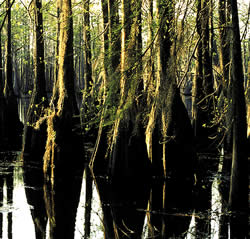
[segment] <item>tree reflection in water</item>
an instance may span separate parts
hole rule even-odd
[[[148,201],[153,203],[152,198],[154,197],[155,203],[160,203],[162,199],[163,183],[156,179],[151,186],[139,179],[135,180],[116,181],[116,183],[111,183],[108,178],[102,175],[96,176],[93,181],[91,174],[86,173],[85,169],[83,178],[79,205],[75,224],[75,217],[73,213],[71,217],[65,215],[62,205],[57,202],[58,208],[62,221],[60,225],[65,227],[69,227],[69,219],[73,225],[74,239],[91,238],[99,239],[132,238],[150,238],[152,227],[155,231],[154,238],[172,238],[167,233],[165,237],[160,236],[162,230],[163,220],[167,228],[171,228],[168,233],[175,234],[179,229],[179,235],[174,238],[185,238],[184,234],[187,230],[192,211],[188,211],[184,208],[162,209],[155,206],[146,208]],[[0,212],[0,238],[7,239],[11,238],[16,239],[24,238],[29,239],[49,238],[49,231],[44,203],[43,188],[43,179],[39,177],[39,170],[43,169],[36,164],[25,164],[19,161],[16,154],[2,153],[0,155],[1,162],[0,167],[0,199],[1,205]],[[221,203],[216,199],[220,196],[214,194],[219,193],[218,188],[218,180],[215,176],[213,183],[212,206],[212,214],[213,218],[210,219],[212,229],[212,236],[209,238],[217,238],[218,234],[218,227]],[[178,194],[169,199],[169,203],[179,205],[181,200],[186,200],[182,195]],[[168,188],[173,185],[172,195],[176,184],[174,181],[165,183]],[[195,238],[192,234],[188,234],[186,238]],[[72,207],[69,200],[67,207]],[[145,217],[148,210],[150,217]],[[66,238],[61,235],[60,238]],[[184,233],[182,237],[180,233]],[[177,231],[172,232],[173,229]]]

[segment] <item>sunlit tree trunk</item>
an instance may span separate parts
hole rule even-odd
[[[95,167],[102,171],[107,169],[107,160],[103,160],[103,158],[107,159],[105,155],[109,147],[108,136],[108,131],[109,133],[113,125],[105,125],[109,120],[113,118],[114,111],[110,109],[117,109],[119,104],[120,94],[119,96],[120,89],[119,85],[120,81],[120,66],[121,44],[121,35],[119,15],[119,2],[115,0],[103,0],[102,3],[103,20],[104,36],[103,53],[104,57],[103,62],[103,80],[102,84],[103,88],[102,92],[103,96],[102,103],[103,108],[102,108],[97,137],[95,145],[95,152],[92,157],[90,165],[93,169],[95,158],[100,159],[95,162]]]
[[[80,195],[81,181],[83,170],[83,155],[82,134],[77,130],[80,124],[79,117],[72,116],[79,113],[75,103],[74,80],[73,57],[73,22],[72,15],[71,0],[58,0],[61,4],[60,23],[59,52],[58,65],[59,63],[57,84],[53,87],[58,87],[58,96],[56,100],[52,99],[52,102],[54,102],[48,110],[48,114],[45,119],[47,123],[47,136],[46,147],[43,159],[44,163],[43,169],[46,182],[44,189],[46,201],[46,207],[50,225],[50,234],[51,238],[74,238],[75,217]]]
[[[104,84],[105,89],[107,94],[108,89],[111,91],[110,87],[113,83],[113,81],[119,82],[119,71],[118,67],[120,63],[120,52],[121,48],[120,37],[120,30],[119,15],[118,10],[119,2],[115,0],[102,0],[102,6],[104,26],[104,66],[106,77]],[[115,94],[119,92],[114,93]]]
[[[84,11],[83,15],[84,19],[83,39],[84,43],[84,69],[85,67],[84,74],[84,90],[88,93],[90,92],[89,87],[91,87],[92,79],[92,64],[91,44],[91,40],[90,21],[90,2],[89,0],[85,0],[84,3]]]
[[[109,166],[112,175],[117,174],[123,167],[123,173],[128,174],[133,174],[138,162],[133,162],[132,158],[127,157],[128,153],[125,144],[120,148],[122,143],[116,141],[128,140],[131,136],[133,128],[139,131],[135,132],[135,137],[139,137],[138,142],[143,139],[141,124],[140,119],[142,97],[138,98],[142,92],[141,62],[141,50],[142,52],[141,43],[141,1],[136,1],[124,0],[122,3],[122,22],[123,30],[122,28],[121,59],[121,69],[120,92],[121,99],[119,103],[119,108],[117,112],[117,120],[115,121],[112,146],[113,147],[112,159]],[[126,153],[120,159],[118,156],[124,149]],[[118,136],[120,133],[125,135],[123,139],[122,136]]]
[[[226,86],[228,82],[229,78],[229,61],[230,63],[229,55],[229,51],[230,47],[228,34],[229,30],[227,29],[229,26],[229,20],[231,20],[227,18],[227,12],[229,11],[228,6],[228,1],[223,0],[219,0],[218,12],[219,14],[219,41],[220,61],[220,67],[222,71],[222,85],[225,90],[226,90]]]
[[[94,93],[94,85],[92,71],[92,58],[91,37],[90,12],[90,2],[89,0],[85,0],[84,2],[83,0],[83,10],[84,8],[83,17],[83,34],[84,54],[83,58],[84,64],[84,87],[82,105],[81,109],[81,113],[82,127],[85,133],[85,137],[86,137],[88,132],[90,133],[93,128],[95,127],[91,127],[89,123],[91,122],[91,118],[94,116],[95,112],[95,101],[96,99],[93,93]]]
[[[40,172],[39,169],[36,175],[36,180],[41,183],[43,180],[42,168],[43,164],[43,157],[46,141],[47,133],[45,120],[40,126],[38,121],[45,116],[46,112],[45,110],[48,106],[48,101],[46,91],[45,71],[44,54],[44,38],[43,25],[42,4],[42,0],[35,0],[33,3],[33,13],[35,30],[34,35],[35,40],[34,47],[33,59],[34,65],[34,78],[32,96],[31,98],[25,123],[23,139],[22,157],[24,161],[24,168],[31,163],[35,163],[40,166]],[[37,238],[45,238],[46,234],[47,216],[46,218],[45,204],[43,200],[41,200],[40,205],[34,204],[34,210],[32,210],[32,216],[35,223],[35,230]],[[42,197],[41,192],[30,192],[28,188],[26,191],[27,195],[31,197],[32,201],[33,197]],[[29,174],[27,173],[24,178],[24,182],[30,183]],[[38,209],[39,215],[36,214]]]
[[[148,28],[147,43],[147,51],[148,51],[146,55],[146,81],[146,91],[150,92],[148,94],[147,101],[148,105],[150,105],[152,100],[151,97],[151,93],[153,92],[154,88],[155,73],[154,70],[155,69],[154,65],[154,59],[153,52],[154,54],[153,48],[154,50],[153,37],[154,34],[153,29],[153,0],[148,0],[147,2],[148,6],[147,19],[148,17],[147,24]]]
[[[59,44],[60,26],[60,17],[61,7],[62,1],[56,1],[57,22],[57,26],[56,31],[57,29],[56,36],[56,42],[55,51],[54,68],[54,83],[52,99],[53,101],[52,100],[53,105],[55,100],[55,103],[58,99],[59,95],[58,88],[59,90],[58,83],[58,66],[59,48]]]
[[[159,0],[157,4],[156,14],[157,18],[156,45],[157,62],[156,75],[155,97],[152,104],[146,131],[146,140],[148,149],[148,153],[152,163],[153,174],[163,179],[153,183],[150,201],[150,211],[162,211],[163,215],[161,219],[152,214],[150,216],[150,236],[154,237],[160,234],[159,238],[180,237],[187,230],[190,220],[189,218],[179,218],[174,216],[176,207],[183,213],[191,209],[193,178],[194,156],[193,145],[193,135],[190,121],[176,84],[175,48],[175,44],[179,44],[175,40],[175,4],[171,1],[164,2]],[[176,187],[183,188],[176,193]],[[186,201],[181,200],[185,194]],[[158,232],[153,229],[157,228]]]
[[[141,33],[141,13],[142,1],[122,0],[122,6],[121,17],[122,21],[121,46],[121,60],[120,95],[120,99],[118,109],[116,113],[116,119],[113,126],[112,139],[110,148],[109,163],[108,167],[111,178],[112,186],[113,190],[118,190],[116,194],[117,202],[122,200],[118,188],[122,187],[122,191],[129,190],[139,190],[144,186],[148,171],[148,160],[145,142],[145,136],[142,122],[143,97],[140,96],[143,93],[141,69],[141,56],[142,52]],[[125,231],[131,238],[139,238],[142,232],[144,217],[142,214],[135,214],[131,219],[134,223],[130,224],[128,217],[131,217],[131,214],[127,215],[126,211],[114,206],[113,210],[114,218],[114,231],[119,237],[124,238],[123,234],[121,230]],[[141,208],[146,208],[146,202],[140,201]],[[124,226],[129,224],[128,229]],[[132,231],[128,230],[129,227]]]
[[[244,80],[241,50],[241,46],[239,24],[237,2],[236,0],[231,0],[232,12],[232,36],[233,36],[231,52],[232,62],[232,100],[233,122],[233,136],[232,159],[232,166],[230,183],[229,204],[229,208],[233,215],[230,218],[230,238],[247,238],[248,234],[248,174],[247,145],[246,113],[246,106],[244,92],[244,85],[243,87]]]
[[[24,153],[35,153],[42,155],[44,149],[46,137],[46,128],[44,125],[39,129],[34,129],[39,118],[44,116],[45,112],[45,108],[48,106],[48,102],[46,90],[45,72],[44,53],[44,46],[43,27],[42,4],[41,0],[35,0],[34,3],[34,20],[35,32],[34,36],[35,38],[34,51],[33,56],[34,54],[34,82],[33,84],[34,86],[26,119],[25,127],[24,131],[23,150]],[[39,150],[39,144],[41,148]]]
[[[109,61],[108,57],[109,51],[109,36],[108,38],[109,32],[109,16],[108,5],[108,1],[106,0],[102,0],[101,2],[102,6],[103,22],[103,26],[104,30],[103,39],[104,43],[103,44],[103,63],[104,67],[103,72],[104,72],[103,76],[103,80],[104,94],[105,96],[107,89],[106,90],[107,81],[107,77],[109,66]]]

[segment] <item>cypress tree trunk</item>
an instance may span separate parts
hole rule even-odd
[[[54,85],[53,89],[52,100],[54,101],[53,104],[56,104],[57,99],[58,101],[59,94],[58,90],[59,88],[57,84],[58,84],[58,66],[59,48],[59,44],[60,26],[60,14],[62,6],[61,7],[62,1],[56,1],[57,17],[57,21],[56,44],[55,51],[54,68]]]
[[[138,167],[144,167],[147,160],[146,152],[144,152],[144,133],[143,133],[141,117],[142,108],[142,97],[138,98],[142,92],[141,61],[141,2],[136,1],[124,0],[122,3],[122,23],[123,27],[122,31],[121,60],[121,69],[120,92],[121,99],[119,103],[119,107],[117,113],[117,120],[115,121],[112,139],[111,152],[111,158],[109,163],[109,167],[112,176],[118,175],[129,176],[136,175]],[[142,162],[138,162],[138,157],[134,156],[139,152],[132,152],[136,147],[136,146],[131,143],[136,137],[138,141],[134,143],[139,145],[137,147],[143,147],[137,150],[142,150]]]
[[[102,2],[102,6],[104,26],[104,57],[105,55],[104,62],[104,66],[105,72],[107,79],[105,79],[104,85],[105,89],[105,93],[109,93],[106,91],[111,90],[114,95],[114,93],[110,87],[111,87],[113,83],[112,79],[116,79],[114,80],[118,82],[118,77],[120,76],[116,73],[119,73],[118,67],[120,63],[120,54],[121,48],[120,37],[120,33],[121,31],[119,29],[120,25],[119,20],[118,7],[119,3],[115,0],[103,0]]]
[[[149,30],[148,29],[147,43],[147,47],[149,47],[149,49],[146,55],[146,91],[149,92],[153,92],[154,89],[155,73],[153,50],[153,45],[154,47],[153,40],[153,34],[154,36],[153,27],[153,0],[150,0],[148,1],[149,9],[147,13],[148,19],[147,23]],[[148,105],[151,105],[153,99],[151,99],[151,94],[148,94],[147,101]]]
[[[179,213],[184,213],[191,210],[194,159],[193,142],[193,135],[190,121],[176,84],[176,77],[175,56],[174,51],[176,42],[174,40],[174,13],[175,6],[173,2],[169,1],[165,2],[157,1],[157,17],[159,29],[157,33],[156,45],[157,57],[157,69],[155,97],[152,106],[146,131],[146,139],[149,156],[152,162],[153,171],[153,175],[157,176],[157,182],[153,182],[152,192],[150,202],[152,211],[162,211],[163,213],[161,220],[157,219],[152,213],[150,219],[151,228],[150,235],[155,237],[157,234],[153,228],[158,228],[160,234],[159,238],[178,237],[182,237],[187,229],[191,218],[174,216],[176,207]],[[181,188],[177,193],[176,188]],[[159,182],[159,177],[163,180]],[[185,200],[182,199],[185,194]]]
[[[43,157],[46,141],[47,134],[45,121],[44,120],[40,126],[39,120],[45,116],[48,105],[48,101],[46,91],[45,71],[44,54],[44,47],[42,5],[42,0],[35,0],[33,3],[34,12],[35,40],[33,57],[34,67],[34,81],[33,86],[34,86],[26,118],[24,130],[22,152],[22,156],[24,163],[24,182],[31,187],[35,185],[42,188],[43,184],[43,173],[42,169],[43,165]],[[43,191],[30,190],[30,188],[25,188],[28,202],[33,206],[32,212],[31,214],[34,221],[36,237],[43,239],[46,237],[46,231],[47,219],[45,207],[45,203],[43,199]],[[35,172],[29,171],[30,165],[36,165]]]
[[[116,114],[116,118],[113,127],[109,158],[109,173],[111,181],[110,188],[115,193],[114,204],[111,208],[114,222],[114,233],[117,237],[124,238],[124,234],[122,230],[131,238],[140,238],[143,227],[144,215],[140,213],[134,213],[127,209],[117,206],[127,198],[128,204],[132,206],[133,195],[137,201],[138,194],[143,195],[147,198],[147,183],[146,179],[148,171],[148,160],[145,142],[145,136],[142,121],[143,98],[141,97],[142,91],[141,60],[141,53],[142,49],[141,44],[141,1],[127,0],[122,0],[122,25],[121,62],[120,97],[119,105]],[[137,207],[146,209],[146,202],[145,198],[139,200]],[[131,228],[134,233],[127,229]],[[130,195],[129,191],[133,191]]]
[[[104,93],[104,97],[105,97],[107,90],[107,79],[109,67],[109,61],[108,57],[109,53],[109,18],[108,5],[108,1],[106,0],[102,0],[101,2],[102,6],[103,20],[103,26],[104,30],[103,39],[104,43],[103,44],[103,52],[104,58],[103,56],[104,74],[103,79]]]
[[[211,60],[209,44],[209,0],[197,0],[197,17],[196,21],[197,25],[197,32],[200,39],[197,50],[196,75],[194,79],[193,86],[193,107],[192,111],[193,117],[193,125],[196,139],[197,149],[200,152],[206,152],[211,151],[216,147],[212,145],[213,141],[209,140],[209,136],[214,136],[214,128],[210,121],[213,119],[213,92],[214,94],[213,85],[213,81]]]
[[[196,150],[199,155],[198,161],[196,167],[197,180],[196,187],[196,195],[195,204],[197,213],[203,215],[203,216],[196,218],[196,235],[198,238],[204,235],[210,235],[210,221],[211,195],[211,186],[212,184],[209,180],[212,170],[217,170],[217,165],[214,165],[214,161],[212,157],[216,156],[217,148],[213,137],[216,135],[216,126],[213,122],[215,108],[214,95],[212,67],[212,58],[209,44],[210,38],[209,23],[210,1],[206,0],[196,0],[197,13],[196,24],[198,36],[200,40],[197,47],[196,76],[194,77],[193,88],[193,106],[192,110],[194,134],[195,134],[195,142]]]
[[[84,64],[85,68],[84,75],[84,83],[85,87],[84,88],[87,93],[88,93],[90,92],[89,87],[92,85],[90,85],[92,82],[92,69],[91,60],[92,62],[91,56],[92,58],[91,49],[91,45],[90,18],[90,13],[89,4],[90,4],[89,0],[86,0],[84,3],[84,28],[83,32],[84,50]]]
[[[230,66],[230,39],[231,31],[229,30],[230,18],[228,13],[230,13],[230,7],[231,5],[230,0],[224,1],[220,0],[218,8],[219,18],[219,57],[221,73],[222,77],[221,79],[220,94],[218,103],[218,107],[222,114],[224,119],[220,126],[228,131],[222,130],[222,137],[226,136],[223,142],[223,149],[226,153],[226,156],[223,158],[222,167],[222,173],[223,177],[219,187],[222,199],[222,213],[220,217],[219,228],[219,236],[223,238],[228,238],[228,216],[226,215],[226,211],[228,206],[229,188],[229,180],[226,179],[229,178],[231,165],[231,161],[227,155],[227,154],[231,152],[232,143],[231,145],[232,127],[232,113],[230,109],[232,104],[230,100],[231,94],[232,84],[230,80],[229,70]]]
[[[91,125],[91,119],[94,117],[95,113],[95,104],[94,85],[92,71],[92,57],[91,40],[91,36],[90,13],[90,2],[89,0],[85,0],[83,6],[84,10],[83,17],[84,26],[83,27],[83,31],[84,53],[84,84],[83,99],[82,103],[81,112],[82,127],[84,131],[85,134],[85,138],[88,138],[88,141],[92,141],[91,135],[96,135],[95,128],[95,126]]]
[[[79,114],[78,110],[75,103],[74,80],[73,57],[73,25],[71,5],[71,0],[62,0],[62,5],[60,16],[59,58],[58,60],[59,66],[57,84],[53,87],[58,87],[58,98],[51,101],[54,102],[48,110],[48,114],[46,118],[47,126],[47,133],[46,150],[43,157],[44,163],[43,167],[45,178],[47,182],[44,187],[47,212],[50,224],[50,232],[51,238],[74,238],[74,231],[76,212],[80,195],[81,183],[84,162],[83,157],[83,145],[81,133],[77,129],[80,124],[79,117],[73,117],[74,114]]]
[[[230,238],[247,238],[248,234],[248,174],[247,145],[246,113],[246,108],[243,82],[244,84],[244,79],[242,61],[241,50],[241,46],[239,26],[237,2],[236,0],[231,0],[232,12],[232,33],[233,37],[231,53],[232,61],[232,85],[233,83],[232,92],[233,130],[232,166],[230,183],[229,204],[229,208],[233,215],[230,218]]]
[[[10,1],[8,0],[6,2],[7,15],[6,26],[7,37],[5,45],[6,49],[5,64],[5,75],[4,94],[6,98],[14,95],[13,85],[12,78],[12,58],[11,39],[11,10]]]
[[[118,108],[120,97],[119,93],[120,91],[119,87],[120,71],[121,40],[121,34],[118,8],[119,10],[119,2],[115,0],[104,0],[102,3],[103,17],[105,33],[104,34],[104,67],[105,75],[103,81],[104,90],[103,95],[103,107],[101,115],[98,133],[95,145],[95,149],[93,154],[91,158],[90,167],[95,167],[95,174],[101,173],[102,174],[107,172],[108,162],[107,157],[107,152],[109,148],[108,132],[112,131],[111,130],[112,126],[109,122],[114,120],[114,109]],[[99,160],[95,161],[96,157]]]
[[[2,50],[1,45],[2,47],[1,40],[1,31],[0,34],[0,149],[4,149],[2,148],[6,147],[6,139],[7,135],[6,128],[6,107],[6,101],[3,93],[4,87],[3,73],[2,56]]]
[[[42,157],[44,150],[46,138],[46,127],[43,123],[39,129],[36,126],[37,121],[45,115],[45,108],[48,107],[48,102],[46,90],[45,72],[44,53],[43,23],[42,8],[42,4],[41,0],[36,0],[34,3],[34,18],[35,32],[34,59],[34,84],[33,82],[34,87],[33,89],[25,124],[23,140],[23,154],[30,154],[31,158],[35,158],[35,154],[40,155],[40,160],[39,160],[42,164]]]
[[[7,121],[6,120],[5,127],[7,128],[8,136],[8,146],[14,149],[18,149],[20,146],[20,135],[22,131],[22,124],[19,119],[18,112],[17,102],[13,87],[12,70],[12,60],[11,37],[11,5],[9,0],[7,0],[6,3],[7,15],[6,24],[7,34],[6,45],[5,68],[5,75],[4,92],[4,96],[6,101],[7,107],[5,112]]]

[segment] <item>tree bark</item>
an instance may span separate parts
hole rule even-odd
[[[35,180],[42,188],[43,184],[43,176],[42,172],[44,148],[46,143],[47,133],[45,120],[40,126],[39,120],[45,116],[48,105],[47,93],[46,92],[45,70],[44,55],[44,38],[43,25],[42,0],[35,0],[33,3],[33,13],[35,30],[34,35],[35,40],[33,57],[34,67],[34,76],[33,89],[31,98],[26,118],[23,137],[22,156],[25,168],[24,177],[25,183],[30,184],[32,183],[31,177],[35,175],[28,171],[30,164],[36,164],[40,170],[36,170],[36,178]],[[43,196],[41,191],[34,192],[27,187],[26,192],[27,197],[33,204],[34,210],[32,210],[32,217],[35,223],[35,231],[37,238],[45,238],[46,232],[47,219],[44,200],[39,199],[39,197]]]
[[[44,46],[43,27],[42,4],[41,0],[35,0],[34,3],[34,19],[35,31],[34,38],[35,36],[34,55],[34,84],[33,82],[34,87],[33,89],[25,124],[23,140],[23,153],[33,153],[35,154],[39,152],[41,156],[44,149],[45,142],[46,138],[46,128],[42,127],[39,129],[35,129],[37,121],[44,116],[45,112],[45,108],[48,107],[48,102],[46,90],[45,72],[44,53]],[[34,143],[39,141],[38,146]],[[42,147],[39,150],[39,145]]]
[[[210,151],[215,150],[216,147],[213,142],[213,141],[208,138],[215,135],[215,127],[211,122],[213,118],[214,106],[214,91],[213,86],[212,63],[210,54],[209,41],[209,0],[197,0],[197,17],[196,21],[197,25],[197,32],[200,39],[197,50],[196,75],[194,79],[193,86],[193,107],[192,111],[193,117],[193,125],[195,134],[197,151],[202,152],[206,152]]]
[[[62,7],[62,5],[61,7],[62,1],[56,1],[57,17],[57,24],[56,41],[55,52],[54,69],[54,84],[52,98],[53,101],[51,102],[54,104],[56,104],[57,99],[58,101],[59,94],[58,89],[59,91],[58,82],[58,67],[59,49],[59,44],[60,26],[60,15]]]
[[[81,183],[81,179],[83,171],[84,162],[83,158],[83,146],[82,135],[79,128],[80,122],[78,117],[73,117],[74,114],[80,114],[75,103],[74,79],[73,56],[73,22],[72,15],[71,0],[57,0],[61,3],[60,24],[59,51],[59,56],[58,63],[59,63],[57,84],[53,86],[58,88],[58,96],[56,100],[52,99],[53,104],[48,110],[48,115],[46,116],[47,128],[47,135],[46,148],[43,159],[44,163],[43,168],[46,182],[44,188],[47,212],[50,224],[50,232],[51,238],[74,238],[75,219],[80,195]]]
[[[142,92],[141,61],[141,15],[141,1],[136,1],[124,0],[122,3],[122,27],[123,25],[122,34],[121,57],[120,100],[118,110],[116,114],[117,118],[114,124],[111,149],[111,158],[109,162],[109,168],[112,176],[117,175],[134,175],[138,166],[142,163],[132,160],[132,156],[128,157],[132,152],[128,152],[131,145],[131,150],[135,149],[134,148],[129,141],[138,137],[138,146],[142,147],[144,139],[144,135],[142,131],[141,113],[142,109],[142,97],[139,96]],[[147,161],[147,157],[141,159]],[[123,150],[126,153],[122,155]],[[128,144],[126,147],[126,139]],[[145,152],[141,154],[145,156]],[[132,133],[134,129],[136,131]],[[134,155],[133,158],[137,158]],[[145,150],[141,148],[140,150]]]
[[[213,84],[212,61],[212,57],[210,53],[209,41],[210,37],[209,24],[209,17],[210,7],[209,0],[196,0],[196,6],[197,10],[196,25],[199,41],[197,49],[196,71],[193,83],[192,96],[193,96],[192,117],[195,140],[196,153],[199,153],[196,168],[196,174],[197,178],[195,198],[195,206],[196,212],[207,216],[199,218],[198,216],[196,219],[196,235],[198,239],[201,235],[206,234],[210,235],[210,219],[211,196],[211,187],[212,183],[207,179],[212,176],[210,170],[216,168],[206,155],[217,152],[215,141],[210,139],[212,137],[216,134],[216,127],[212,122],[214,115],[214,93]],[[211,169],[207,170],[207,168]]]
[[[152,163],[152,173],[162,180],[153,184],[151,199],[151,206],[150,211],[162,211],[163,213],[161,220],[157,219],[152,213],[150,217],[151,228],[155,227],[159,230],[160,234],[159,238],[180,237],[187,229],[190,219],[171,216],[176,213],[175,208],[179,208],[182,214],[191,209],[192,192],[193,182],[194,152],[193,145],[193,135],[190,121],[184,105],[180,97],[180,93],[177,87],[176,80],[175,56],[174,51],[176,42],[175,41],[174,23],[175,7],[173,2],[169,1],[165,2],[157,1],[157,14],[158,28],[156,41],[157,63],[157,70],[155,92],[155,98],[152,105],[146,131],[146,140],[148,149],[148,153]],[[149,232],[151,236],[157,236],[153,229]],[[176,187],[183,188],[176,193]],[[185,195],[185,203],[181,198]]]
[[[230,110],[232,103],[229,99],[231,98],[231,94],[232,84],[230,78],[230,44],[231,30],[229,30],[230,24],[230,18],[228,13],[230,13],[230,7],[231,5],[230,0],[225,0],[227,1],[220,0],[218,8],[219,20],[219,58],[221,74],[222,75],[220,84],[219,88],[219,92],[220,96],[217,104],[220,111],[223,116],[223,120],[219,126],[223,129],[225,128],[227,130],[222,130],[222,138],[224,137],[222,149],[227,154],[232,151],[232,146],[231,142],[232,136],[232,111]],[[222,200],[222,212],[226,211],[228,206],[229,188],[229,180],[226,180],[230,173],[231,165],[231,161],[228,157],[224,157],[222,164],[222,175],[224,176],[219,186],[219,190],[221,194]],[[220,216],[219,229],[219,233],[220,237],[224,238],[228,238],[228,216],[224,213]]]
[[[22,131],[23,126],[19,119],[18,113],[18,109],[16,97],[14,93],[13,85],[12,72],[12,60],[11,37],[11,8],[12,4],[10,4],[10,0],[7,0],[6,3],[7,15],[6,24],[7,36],[6,43],[5,70],[5,78],[4,89],[3,91],[6,102],[7,107],[5,112],[7,121],[6,120],[5,127],[7,128],[8,136],[8,144],[10,148],[17,149],[20,147],[21,143],[21,139],[20,135]],[[15,125],[15,127],[12,126]]]
[[[104,88],[102,105],[103,107],[100,119],[99,128],[95,146],[95,152],[92,156],[90,164],[90,167],[94,168],[94,162],[96,158],[98,159],[95,163],[95,173],[100,172],[106,171],[108,162],[108,160],[103,160],[103,158],[107,159],[107,149],[109,148],[108,135],[108,131],[109,133],[113,125],[110,125],[110,121],[113,121],[114,115],[115,114],[114,109],[118,108],[120,97],[120,93],[119,80],[121,76],[120,71],[121,40],[121,27],[119,19],[119,2],[115,0],[103,0],[102,3],[103,16],[104,28],[104,71],[105,71],[104,75],[103,84]]]
[[[84,75],[84,90],[88,93],[90,93],[89,87],[91,87],[92,79],[92,66],[91,61],[92,63],[91,44],[91,40],[90,21],[90,11],[89,7],[90,3],[89,0],[85,0],[84,3],[84,15],[83,13],[84,21],[83,37],[84,45],[84,64],[85,68]]]
[[[6,138],[7,136],[6,125],[5,125],[7,121],[6,118],[6,113],[5,113],[7,109],[6,108],[6,102],[3,91],[4,89],[3,68],[2,61],[2,52],[1,48],[2,44],[1,37],[2,33],[0,31],[0,130],[0,148],[3,149],[6,145]]]
[[[152,98],[150,93],[153,92],[154,88],[155,74],[154,58],[153,51],[154,47],[153,40],[154,33],[153,28],[153,2],[154,1],[150,0],[148,2],[148,9],[149,7],[147,14],[148,18],[147,22],[148,30],[147,43],[147,47],[149,47],[149,49],[146,55],[146,91],[149,92],[147,98],[147,104],[150,105],[151,105],[153,99]]]
[[[246,108],[243,82],[244,84],[244,78],[242,62],[241,50],[241,46],[238,15],[237,0],[231,0],[232,12],[232,35],[233,37],[231,53],[232,61],[232,85],[233,83],[232,92],[233,130],[232,166],[230,184],[229,203],[229,207],[232,212],[232,216],[230,218],[230,238],[246,238],[248,235],[248,176],[247,143],[246,113]]]

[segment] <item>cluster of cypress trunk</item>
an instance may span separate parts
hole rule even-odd
[[[22,146],[22,157],[25,165],[35,160],[43,170],[39,172],[38,180],[44,189],[43,211],[36,227],[36,233],[44,238],[47,220],[50,222],[50,238],[72,238],[84,164],[88,164],[95,175],[104,174],[108,176],[107,184],[100,184],[110,193],[119,192],[122,187],[126,193],[139,191],[144,198],[138,198],[140,207],[148,211],[149,236],[161,238],[182,237],[187,232],[191,219],[190,214],[195,210],[197,235],[211,234],[208,222],[211,200],[211,182],[206,180],[211,176],[211,169],[216,171],[219,162],[211,162],[211,158],[217,158],[223,148],[229,156],[231,164],[224,160],[222,171],[231,175],[227,190],[222,191],[223,202],[222,209],[232,211],[231,217],[221,217],[220,235],[226,237],[228,218],[230,219],[231,238],[245,238],[248,232],[247,119],[243,80],[243,73],[237,4],[235,0],[219,1],[219,62],[213,58],[213,1],[203,0],[196,0],[196,31],[198,37],[194,52],[195,74],[192,83],[192,112],[191,120],[181,96],[183,82],[177,82],[177,67],[182,39],[181,33],[176,30],[175,11],[176,7],[173,1],[156,0],[156,17],[153,16],[153,1],[149,0],[148,23],[148,34],[145,53],[143,52],[142,35],[142,0],[121,0],[121,23],[120,21],[118,0],[102,0],[102,5],[104,30],[103,37],[103,71],[101,87],[96,87],[93,78],[90,23],[90,1],[85,1],[83,5],[84,73],[84,87],[81,108],[78,108],[75,95],[72,4],[70,0],[57,0],[58,25],[57,54],[55,58],[55,72],[53,93],[49,102],[46,90],[42,1],[36,0],[32,3],[32,14],[35,28],[34,67],[34,87],[25,123]],[[18,117],[17,105],[12,82],[11,35],[11,1],[6,0],[6,27],[7,31],[5,73],[5,82],[2,78],[2,68],[0,64],[0,99],[1,149],[8,143],[17,144],[15,135],[20,134],[22,127]],[[142,214],[126,218],[126,211],[114,205],[110,211],[103,207],[103,215],[113,226],[105,225],[106,238],[123,238],[125,234],[137,239],[141,235],[143,226]],[[85,159],[84,147],[89,140],[93,145],[93,152],[89,159]],[[213,64],[217,64],[221,72],[218,86],[216,86],[213,71]],[[99,186],[100,197],[106,202],[113,202]],[[118,201],[124,197],[133,205],[133,199],[121,192]],[[25,178],[27,182],[35,175],[27,173]],[[161,211],[163,216],[153,215],[153,211]],[[146,59],[146,78],[143,69],[144,59]],[[176,207],[180,214],[189,216],[176,217]],[[207,217],[198,216],[207,211]],[[223,116],[217,121],[218,112]],[[141,221],[133,229],[136,220]],[[156,31],[152,26],[154,21],[156,25]],[[33,212],[34,219],[39,217]],[[88,229],[85,237],[89,236]]]

